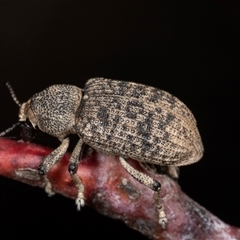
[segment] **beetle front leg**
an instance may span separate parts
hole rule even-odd
[[[157,207],[159,214],[159,224],[161,225],[162,229],[165,229],[166,228],[167,220],[166,215],[164,211],[163,205],[161,203],[160,190],[161,192],[161,185],[159,182],[145,174],[138,171],[131,166],[131,165],[127,163],[125,159],[121,157],[119,157],[120,162],[121,164],[129,174],[139,182],[142,184],[143,184],[148,187],[154,191],[153,200],[153,204]]]
[[[84,139],[80,138],[72,153],[69,163],[68,170],[75,185],[78,191],[78,194],[76,200],[77,210],[79,210],[85,205],[84,194],[84,186],[81,179],[77,174],[78,166],[81,159],[83,148],[83,140]]]
[[[69,138],[65,138],[64,140],[63,138],[61,145],[47,156],[47,157],[44,158],[43,162],[39,165],[38,169],[38,173],[39,175],[42,179],[45,185],[45,189],[46,193],[50,196],[54,195],[54,193],[52,190],[52,185],[48,178],[47,179],[47,174],[48,172],[51,168],[54,165],[61,159],[66,152],[69,145]]]

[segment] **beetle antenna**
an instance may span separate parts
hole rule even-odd
[[[18,122],[14,124],[10,127],[1,133],[0,132],[0,137],[4,136],[5,135],[9,132],[11,131],[19,125],[22,123]]]
[[[15,93],[12,87],[8,81],[5,81],[5,84],[9,90],[11,96],[15,103],[20,107],[21,107],[21,104],[17,98]]]

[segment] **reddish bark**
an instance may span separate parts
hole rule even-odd
[[[139,231],[143,234],[152,239],[240,239],[240,229],[227,225],[191,199],[182,192],[179,186],[176,182],[165,175],[158,175],[153,177],[162,183],[162,190],[163,202],[168,221],[167,229],[163,231],[158,223],[158,213],[152,203],[152,196],[153,192],[133,179],[122,167],[117,158],[110,157],[94,151],[83,158],[79,168],[78,173],[81,177],[85,186],[85,191],[86,203],[101,213],[110,217],[119,219],[123,221],[130,227]],[[8,177],[34,186],[43,187],[41,182],[38,177],[36,170],[43,158],[50,153],[50,149],[32,144],[12,141],[0,137],[0,175]],[[55,192],[71,198],[75,198],[77,192],[67,171],[68,160],[70,155],[66,154],[62,160],[55,166],[51,170],[48,175]],[[140,167],[136,161],[128,160],[134,166],[144,172]],[[31,173],[29,169],[33,169]]]

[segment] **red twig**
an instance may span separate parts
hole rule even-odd
[[[160,181],[162,185],[162,192],[164,208],[169,222],[166,230],[162,230],[158,222],[158,213],[152,203],[152,196],[153,192],[133,179],[121,166],[117,158],[110,157],[94,151],[94,152],[84,157],[77,172],[81,177],[85,186],[85,191],[86,203],[105,215],[122,220],[130,227],[137,230],[152,239],[236,239],[240,239],[240,229],[227,225],[191,199],[182,192],[178,184],[167,176],[163,175],[154,176],[154,178]],[[38,177],[36,170],[43,158],[50,153],[49,149],[41,146],[37,146],[33,144],[18,142],[0,138],[0,175],[5,176],[35,186],[42,187],[42,184]],[[49,172],[48,176],[53,185],[54,191],[70,198],[75,198],[77,192],[67,171],[67,167],[69,154],[66,154],[64,158]],[[139,165],[135,161],[129,160],[136,168],[140,169]]]

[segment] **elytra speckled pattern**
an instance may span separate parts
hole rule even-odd
[[[159,165],[173,165],[178,166],[190,164],[196,162],[202,157],[203,151],[203,146],[196,124],[195,118],[188,108],[182,102],[172,95],[162,90],[137,83],[114,80],[99,78],[94,78],[87,81],[84,90],[82,102],[77,114],[79,119],[76,130],[83,138],[85,143],[98,150],[111,155],[119,155],[126,158],[129,157],[141,161]]]

